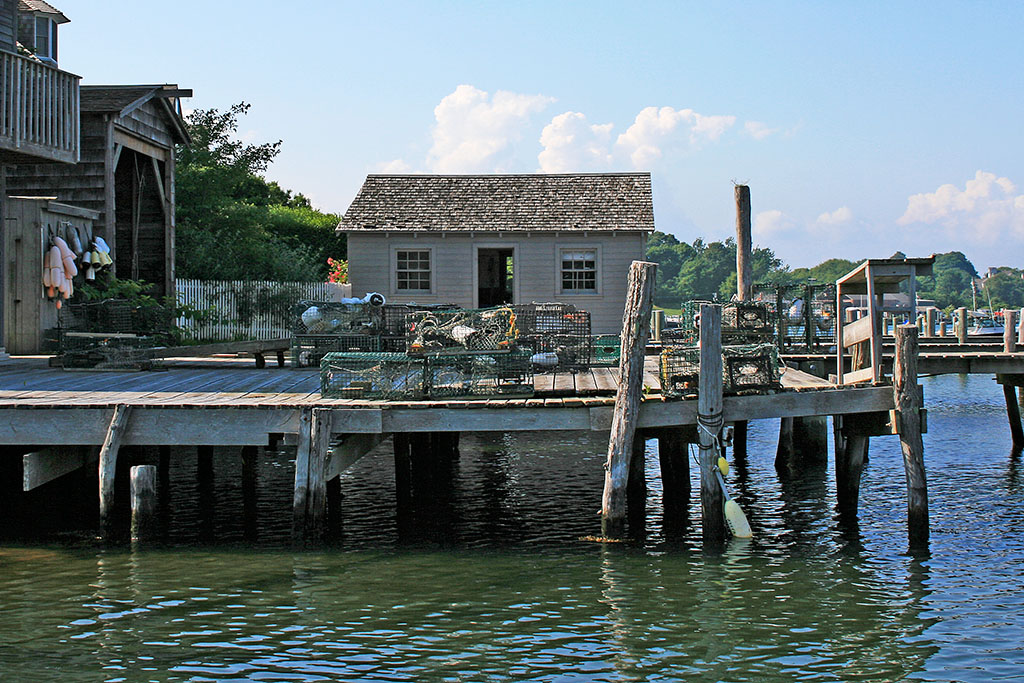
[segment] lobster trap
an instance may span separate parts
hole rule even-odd
[[[138,305],[126,300],[112,299],[106,301],[67,304],[62,307],[58,316],[58,327],[47,335],[56,342],[48,344],[59,354],[63,368],[130,369],[148,369],[154,365],[144,350],[168,344],[172,341],[173,311],[159,304]]]
[[[592,343],[590,312],[578,310],[572,304],[552,303],[514,304],[517,333],[517,346],[530,352],[533,365],[550,371],[583,369],[590,364]]]
[[[617,367],[621,356],[621,339],[620,335],[597,335],[592,337],[592,348],[591,365],[599,367]]]
[[[425,393],[428,398],[443,398],[504,395],[520,397],[532,395],[534,390],[534,376],[529,353],[521,351],[513,351],[509,353],[495,354],[434,355],[425,358]]]
[[[402,338],[402,343],[404,348],[407,323],[406,317],[412,313],[426,313],[445,310],[457,310],[458,306],[454,304],[442,304],[388,303],[381,306],[382,320],[382,335],[389,338]]]
[[[382,306],[365,303],[356,303],[301,301],[293,307],[292,333],[296,335],[322,335],[326,334],[347,335],[380,335],[383,327],[383,317]]]
[[[419,399],[425,397],[424,382],[426,364],[424,359],[411,358],[403,353],[329,352],[321,360],[321,395],[325,398],[358,398],[396,400],[405,399]]]
[[[774,311],[768,304],[762,301],[733,301],[720,304],[722,309],[721,320],[721,333],[723,345],[735,345],[765,343],[774,341],[776,330]],[[687,345],[699,342],[700,305],[714,303],[705,301],[688,301],[683,304],[680,319],[680,326],[672,330],[662,332],[662,343],[670,345],[680,344]]]
[[[516,315],[510,307],[504,306],[495,308],[477,309],[442,310],[410,313],[406,317],[407,353],[411,355],[440,354],[455,355],[467,353],[502,353],[510,351],[515,344],[517,336]]]
[[[724,394],[752,393],[770,391],[780,388],[781,363],[776,346],[770,343],[750,345],[731,345],[722,347],[722,377]],[[659,359],[659,376],[663,396],[670,398],[696,397],[699,389],[700,375],[700,346],[664,348]]]
[[[293,335],[291,339],[290,352],[293,367],[319,367],[325,354],[333,352],[376,352],[381,350],[379,337],[366,335]]]
[[[777,345],[781,353],[804,352],[827,352],[835,348],[836,340],[835,326],[836,292],[834,283],[824,284],[810,282],[796,285],[763,284],[755,285],[756,294],[772,310],[775,323]]]

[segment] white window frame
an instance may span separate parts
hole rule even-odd
[[[603,269],[602,244],[560,244],[556,246],[555,271],[555,290],[558,295],[574,297],[579,296],[585,297],[602,295],[602,277]],[[591,290],[579,289],[564,289],[563,284],[563,271],[562,266],[564,253],[575,251],[594,251],[595,279],[595,289]]]
[[[432,247],[423,245],[397,245],[392,247],[390,259],[389,276],[391,284],[391,294],[395,296],[418,295],[434,295],[435,289],[437,264],[435,257],[435,251]],[[398,260],[399,252],[412,252],[410,251],[428,252],[429,266],[428,274],[429,282],[429,289],[399,289],[398,276]],[[412,272],[422,272],[420,271],[408,271]]]
[[[56,61],[57,57],[56,52],[56,29],[57,25],[55,21],[49,17],[36,14],[33,18],[33,41],[36,56],[45,57]],[[46,52],[40,50],[40,21],[46,21]]]

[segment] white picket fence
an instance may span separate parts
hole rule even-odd
[[[300,300],[323,301],[334,301],[351,295],[351,286],[320,282],[224,281],[209,281],[178,279],[176,283],[177,303],[201,312],[197,318],[185,316],[178,319],[178,326],[199,341],[264,340],[288,337],[291,333],[295,306]]]

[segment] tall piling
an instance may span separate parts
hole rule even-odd
[[[130,409],[128,405],[120,404],[114,408],[104,441],[100,449],[98,470],[99,486],[99,505],[101,532],[104,537],[108,537],[111,531],[112,517],[114,505],[115,484],[118,454],[123,436],[127,426]]]
[[[1004,309],[1003,313],[1004,327],[1003,343],[1004,347],[1004,353],[1014,353],[1016,349],[1017,336],[1016,323],[1016,317],[1017,311],[1014,309]]]
[[[144,542],[152,539],[156,533],[157,486],[156,482],[157,470],[156,466],[148,465],[132,466],[130,478],[131,514],[131,541],[136,542]]]
[[[927,545],[929,538],[929,513],[922,430],[923,391],[917,382],[918,341],[916,327],[905,325],[897,328],[893,378],[894,401],[908,488],[908,530],[911,546]]]
[[[701,483],[702,535],[705,546],[718,546],[726,540],[726,527],[723,508],[724,502],[723,492],[714,473],[721,452],[719,439],[723,424],[723,379],[721,337],[721,307],[713,304],[700,304],[700,363],[698,393],[698,422],[700,479]]]
[[[968,321],[967,310],[965,307],[961,307],[956,310],[956,334],[959,344],[967,344]]]
[[[627,514],[627,490],[637,421],[642,395],[645,349],[647,340],[657,265],[649,262],[635,261],[630,265],[621,339],[620,379],[615,402],[605,469],[605,478],[602,499],[602,536],[613,540],[624,536]]]

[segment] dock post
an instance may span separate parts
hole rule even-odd
[[[1012,448],[1017,451],[1024,449],[1024,427],[1022,427],[1020,406],[1018,401],[1017,388],[1011,384],[1002,384],[1011,434],[1012,444]]]
[[[841,415],[833,415],[837,501],[837,507],[841,515],[855,517],[857,513],[860,485],[869,437],[856,431],[852,425],[845,424],[846,418]]]
[[[408,506],[412,496],[411,487],[411,474],[410,439],[408,433],[393,433],[393,445],[396,494],[396,501],[400,514],[404,507]]]
[[[924,336],[930,338],[935,336],[935,316],[936,308],[928,308],[925,312],[925,332]]]
[[[311,409],[305,408],[300,413],[299,440],[296,456],[293,507],[293,541],[303,541],[318,542],[322,537],[326,515],[326,469],[331,432],[331,410],[322,408]]]
[[[948,327],[946,319],[939,322],[938,332],[938,336],[944,338],[947,336],[947,329]]]
[[[1013,309],[1004,309],[1003,313],[1004,327],[1003,343],[1004,345],[1004,353],[1015,353],[1015,348],[1017,336],[1016,323],[1016,317],[1017,311]]]
[[[924,451],[921,430],[921,411],[923,407],[923,392],[917,381],[918,342],[916,329],[912,326],[897,327],[893,379],[894,400],[899,433],[904,459],[908,490],[908,531],[911,544],[915,546],[927,544],[929,537],[929,517],[926,475],[924,463]]]
[[[680,428],[662,428],[658,433],[659,460],[662,485],[662,501],[666,514],[674,514],[686,509],[691,495],[688,445]]]
[[[734,195],[736,207],[736,230],[737,236],[736,245],[737,293],[740,301],[748,301],[752,299],[753,276],[752,267],[751,208],[749,186],[743,185],[734,185]],[[809,302],[805,302],[808,307]]]
[[[1018,320],[1020,323],[1018,330],[1017,339],[1017,346],[1024,350],[1024,307],[1022,307],[1019,312],[1018,316]]]
[[[122,404],[118,404],[113,411],[110,423],[103,443],[100,450],[98,470],[99,478],[99,503],[101,532],[105,537],[110,535],[112,513],[114,505],[115,480],[118,452],[126,427],[130,410],[129,406]]]
[[[700,448],[699,460],[701,487],[702,533],[704,545],[717,546],[726,540],[726,529],[724,515],[724,494],[718,483],[714,473],[720,455],[719,438],[723,423],[723,397],[721,333],[721,306],[709,304],[700,304],[700,363],[698,393],[698,432]]]
[[[147,541],[153,538],[156,526],[157,489],[156,485],[157,467],[150,465],[132,466],[130,478],[131,512],[131,538],[133,542]]]
[[[961,307],[956,310],[957,339],[959,344],[966,344],[967,340],[968,322],[967,311],[967,307]]]
[[[642,394],[645,354],[657,264],[635,260],[630,266],[621,340],[620,376],[609,439],[602,504],[602,535],[610,539],[620,538],[624,535],[627,512],[626,493],[634,439]]]
[[[801,416],[799,417],[785,417],[780,419],[780,430],[775,463],[776,470],[791,471],[800,468],[803,464],[827,462],[828,453],[827,416]]]

